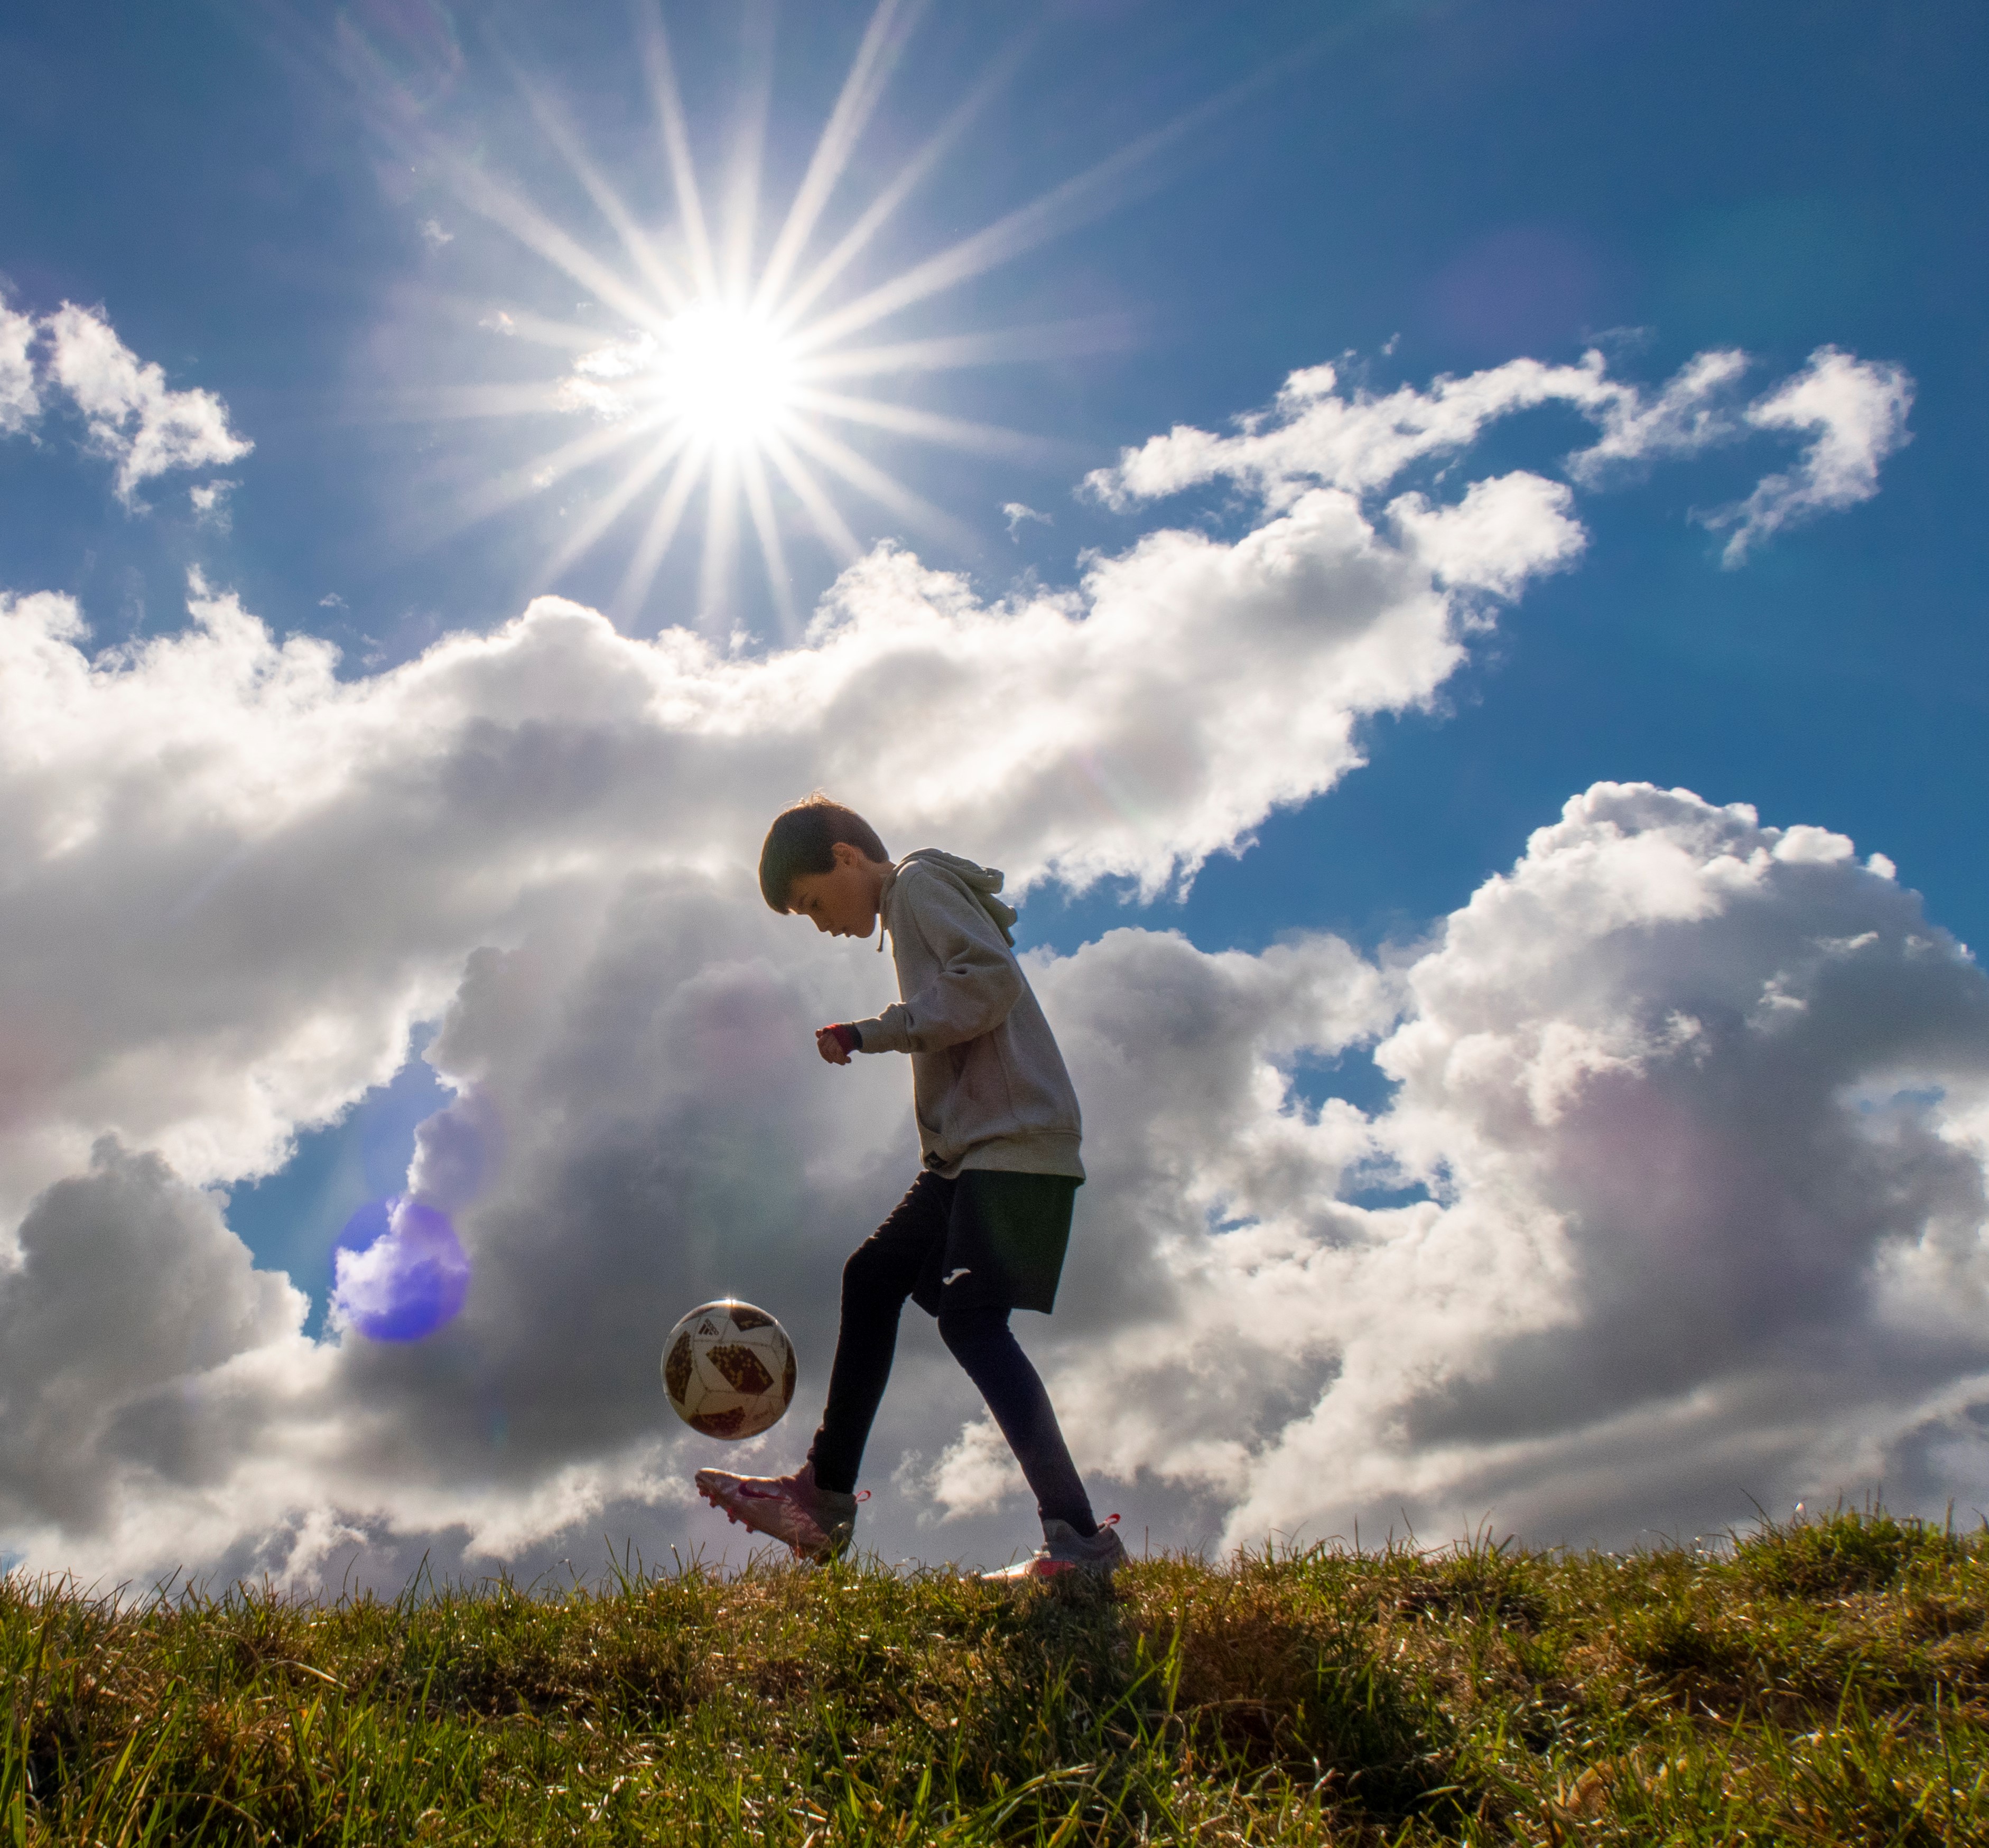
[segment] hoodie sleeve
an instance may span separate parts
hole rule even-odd
[[[871,1019],[857,1022],[863,1052],[926,1053],[964,1042],[991,1031],[1005,1020],[1024,990],[1024,979],[998,929],[980,902],[950,878],[920,871],[900,878],[893,929],[916,931],[939,965],[938,972],[917,993]]]

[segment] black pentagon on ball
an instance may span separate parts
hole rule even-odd
[[[666,1359],[663,1370],[666,1389],[671,1398],[681,1404],[693,1373],[694,1359],[690,1334],[688,1331],[679,1334]]]
[[[720,1343],[712,1345],[706,1352],[706,1359],[735,1390],[743,1394],[757,1395],[766,1392],[774,1383],[759,1355],[752,1348],[740,1344]]]

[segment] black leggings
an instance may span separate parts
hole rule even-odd
[[[900,1313],[937,1240],[944,1243],[954,1183],[924,1174],[883,1225],[852,1256],[844,1268],[839,1339],[822,1422],[810,1450],[816,1483],[831,1491],[852,1492],[868,1437],[891,1372]],[[1063,1520],[1086,1538],[1097,1532],[1088,1497],[1072,1463],[1046,1391],[1008,1325],[1009,1307],[988,1299],[978,1278],[968,1271],[942,1288],[937,1320],[942,1339],[980,1391],[1021,1466],[1043,1518]]]

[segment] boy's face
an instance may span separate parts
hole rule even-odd
[[[876,925],[879,888],[887,865],[870,861],[850,844],[838,842],[832,848],[836,865],[828,872],[796,875],[790,885],[788,907],[789,912],[812,920],[818,930],[832,935],[867,937]]]

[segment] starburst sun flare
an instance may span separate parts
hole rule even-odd
[[[784,215],[764,247],[756,239],[764,124],[764,73],[743,89],[762,98],[757,128],[743,140],[720,222],[708,219],[660,9],[642,18],[639,37],[674,206],[661,225],[645,225],[592,161],[564,114],[527,75],[516,73],[533,114],[619,248],[605,256],[476,163],[430,138],[422,150],[449,177],[459,199],[578,284],[622,331],[498,310],[483,325],[565,352],[565,371],[537,390],[495,385],[452,394],[456,415],[587,416],[588,429],[485,481],[460,503],[451,530],[491,517],[575,476],[564,533],[538,571],[536,590],[618,533],[634,533],[610,611],[632,627],[701,489],[704,525],[697,617],[706,626],[731,627],[729,589],[745,515],[752,526],[769,594],[784,623],[797,621],[787,547],[796,530],[845,564],[863,550],[841,504],[851,495],[882,509],[892,526],[971,550],[972,534],[862,451],[862,432],[1034,459],[1051,446],[1020,433],[874,394],[875,381],[1099,350],[1123,342],[1117,319],[876,340],[880,325],[1113,206],[1151,156],[1226,100],[1205,104],[949,247],[866,286],[861,262],[883,229],[1022,61],[1026,39],[988,69],[886,185],[834,212],[849,161],[923,8],[923,0],[880,0]]]
[[[795,408],[795,359],[780,333],[751,312],[720,301],[698,301],[668,322],[660,337],[648,333],[596,349],[578,360],[563,389],[568,401],[613,420],[628,415],[645,416],[652,426],[720,451],[753,448],[778,428]]]

